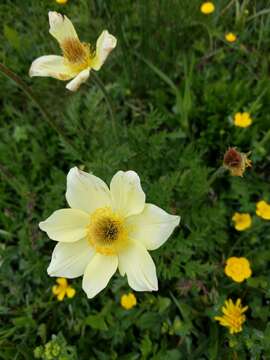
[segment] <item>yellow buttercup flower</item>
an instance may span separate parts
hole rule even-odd
[[[56,281],[59,284],[53,286],[52,289],[53,294],[56,296],[59,301],[62,301],[66,295],[69,298],[75,297],[74,296],[76,292],[75,289],[68,285],[66,278],[57,278]]]
[[[241,299],[237,299],[236,303],[234,305],[233,300],[229,299],[225,301],[225,306],[222,307],[222,309],[223,315],[214,317],[215,320],[219,321],[220,325],[224,326],[228,328],[229,328],[230,335],[231,334],[237,333],[242,331],[242,325],[245,321],[247,317],[243,314],[248,308],[248,306],[242,307],[241,303]]]
[[[260,217],[266,220],[270,220],[270,204],[263,200],[262,200],[258,202],[257,201],[256,208],[256,214]]]
[[[65,4],[69,1],[67,0],[57,0],[55,1],[59,4]]]
[[[74,278],[83,275],[82,286],[88,297],[92,298],[106,287],[111,278],[118,269],[122,276],[126,275],[130,287],[137,291],[158,291],[158,283],[155,265],[148,251],[157,249],[167,240],[180,221],[180,217],[169,214],[157,206],[145,202],[145,194],[142,189],[139,176],[133,171],[118,171],[113,177],[110,184],[110,188],[99,178],[75,167],[70,170],[67,176],[67,185],[66,198],[70,208],[57,210],[46,220],[39,224],[40,229],[46,231],[51,240],[59,241],[53,252],[52,259],[47,271],[50,276],[60,276],[68,278]]]
[[[237,39],[237,37],[234,33],[230,32],[225,34],[225,38],[228,42],[232,43],[236,41]]]
[[[252,124],[252,120],[249,113],[247,112],[245,112],[241,113],[239,112],[235,114],[234,119],[234,124],[235,126],[244,128],[248,127]]]
[[[251,227],[252,221],[250,214],[246,213],[239,213],[237,212],[233,215],[232,220],[233,220],[235,229],[239,231],[243,231]]]
[[[223,164],[224,167],[230,171],[231,176],[238,176],[242,177],[247,167],[251,167],[252,166],[252,162],[248,157],[250,153],[247,153],[247,154],[239,152],[236,148],[233,147],[228,149],[224,155]]]
[[[203,14],[210,14],[214,12],[215,10],[215,4],[214,6],[213,2],[205,2],[201,5],[200,9]]]
[[[129,293],[121,296],[121,305],[124,309],[128,310],[136,306],[137,302],[135,295],[133,293]]]
[[[80,41],[72,23],[67,17],[56,12],[49,12],[50,33],[58,42],[62,51],[63,56],[50,55],[42,56],[35,60],[32,64],[29,71],[30,76],[52,77],[61,80],[66,81],[72,79],[65,87],[71,91],[76,91],[88,78],[91,70],[99,71],[101,67],[112,50],[116,47],[117,39],[106,30],[103,31],[97,40],[95,49],[89,44]]]
[[[231,277],[234,281],[239,283],[244,281],[244,280],[249,278],[252,274],[252,272],[250,268],[250,264],[248,260],[246,258],[242,257],[238,258],[239,257],[231,257],[226,260],[225,274],[229,277]]]

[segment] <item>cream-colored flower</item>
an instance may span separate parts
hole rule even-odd
[[[106,287],[110,279],[118,268],[122,277],[126,274],[129,285],[136,291],[152,291],[158,289],[158,284],[155,265],[147,250],[156,250],[166,241],[180,221],[180,216],[170,215],[158,207],[152,204],[145,203],[145,195],[141,187],[139,176],[133,171],[118,171],[113,177],[110,184],[110,188],[100,179],[75,167],[70,170],[67,177],[67,187],[66,198],[70,208],[55,211],[49,218],[39,224],[40,228],[47,233],[50,238],[57,241],[48,270],[50,276],[73,278],[83,275],[83,288],[89,298],[93,297]]]
[[[64,15],[50,11],[49,14],[50,33],[58,42],[63,53],[63,56],[51,55],[42,56],[36,59],[32,64],[29,71],[30,76],[52,77],[61,80],[66,81],[72,79],[66,86],[66,88],[72,91],[76,91],[88,78],[92,69],[98,71],[101,67],[112,50],[116,47],[117,39],[106,30],[103,31],[96,42],[96,48],[94,49],[87,43],[81,42],[71,21]]]

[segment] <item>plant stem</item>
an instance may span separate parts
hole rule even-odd
[[[96,84],[100,89],[103,94],[105,100],[107,104],[108,109],[110,114],[112,129],[114,133],[116,139],[118,142],[118,136],[116,127],[116,123],[114,113],[113,106],[111,102],[110,97],[103,83],[99,78],[98,75],[93,72],[91,74]]]
[[[223,174],[226,170],[223,166],[221,166],[213,173],[208,182],[208,186],[210,187],[215,180]]]
[[[264,146],[267,141],[270,140],[270,130],[268,130],[261,141],[257,144],[262,147],[263,146]]]
[[[4,64],[0,63],[0,72],[1,72],[8,78],[15,82],[32,101],[36,106],[38,108],[44,119],[58,134],[72,149],[76,152],[73,145],[69,139],[62,130],[62,128],[56,124],[55,124],[46,108],[43,105],[38,99],[31,89],[19,76],[7,67]]]

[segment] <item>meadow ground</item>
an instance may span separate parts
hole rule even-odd
[[[53,0],[0,0],[1,31],[0,36],[1,62],[17,74],[31,89],[38,102],[42,104],[54,126],[15,82],[0,74],[1,123],[0,160],[0,359],[7,360],[55,359],[62,360],[152,359],[157,360],[202,359],[270,359],[270,280],[269,273],[270,251],[270,210],[264,202],[264,211],[258,209],[258,201],[270,202],[270,89],[269,84],[270,0],[215,0],[215,11],[208,15],[200,12],[200,0],[114,0],[69,0],[66,5],[59,5]],[[89,171],[108,182],[118,170],[134,170],[139,174],[148,202],[156,204],[170,213],[181,215],[181,222],[167,242],[151,254],[156,264],[159,283],[159,292],[135,292],[129,288],[126,277],[116,274],[105,289],[93,299],[87,299],[81,285],[81,278],[68,281],[76,291],[76,295],[59,302],[52,292],[56,279],[48,276],[47,270],[54,244],[38,227],[38,223],[48,217],[54,210],[65,207],[66,174],[74,166]],[[118,44],[100,71],[94,75],[75,94],[66,90],[64,82],[49,78],[30,78],[27,73],[33,60],[44,54],[61,54],[57,44],[49,33],[48,10],[65,13],[74,23],[81,39],[93,44],[103,29],[108,29],[118,40]],[[234,319],[242,321],[242,331],[232,334],[213,317],[222,315],[223,302],[230,297],[234,302],[239,298],[247,308],[244,323],[234,311]],[[242,176],[233,176],[222,168],[224,152],[234,146],[243,154],[251,153],[252,167],[247,168]],[[243,275],[243,267],[237,265],[233,277],[225,273],[226,260],[232,257],[245,257],[249,262],[252,274],[245,272],[246,280],[239,282],[232,279]],[[130,311],[121,306],[121,296],[131,292],[136,296],[137,304]],[[234,114],[248,112],[250,117],[238,121],[246,127],[240,127]],[[248,214],[244,220],[234,217],[235,213]],[[224,37],[229,31],[237,35],[236,39]]]

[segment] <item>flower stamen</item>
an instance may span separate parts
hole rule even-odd
[[[108,207],[98,209],[90,216],[90,223],[87,228],[87,238],[90,244],[94,247],[96,251],[104,255],[114,255],[126,245],[128,241],[128,228],[124,221],[124,218],[117,213],[112,211],[112,209]]]

